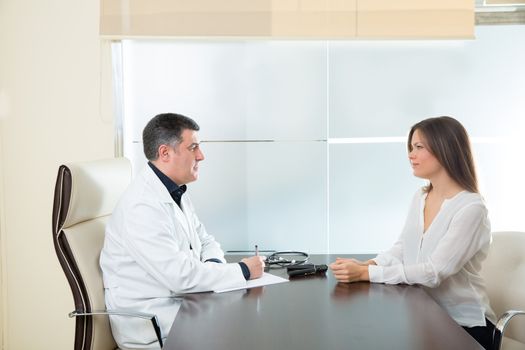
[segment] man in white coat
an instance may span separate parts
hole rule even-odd
[[[198,167],[204,156],[199,146],[198,134],[199,126],[191,119],[181,115],[168,113],[155,116],[146,126],[143,132],[144,153],[149,161],[142,173],[135,178],[118,203],[107,225],[104,245],[100,260],[103,276],[106,308],[157,314],[163,339],[167,336],[182,301],[177,296],[184,293],[199,292],[242,286],[246,285],[246,280],[258,278],[262,275],[264,266],[263,258],[258,256],[244,259],[239,263],[226,263],[223,251],[213,237],[208,234],[196,214],[189,198],[185,195],[186,185],[198,178]],[[148,321],[122,316],[111,316],[110,320],[114,338],[121,349],[159,349],[155,334]]]

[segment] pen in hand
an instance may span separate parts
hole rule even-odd
[[[259,254],[258,245],[255,245],[255,256],[259,256]]]

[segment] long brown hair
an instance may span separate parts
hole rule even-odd
[[[413,134],[417,129],[421,133],[426,140],[429,150],[436,158],[445,169],[450,177],[462,187],[468,191],[478,193],[478,186],[476,172],[469,139],[468,135],[462,124],[452,117],[444,116],[425,119],[412,126],[408,136],[408,151],[412,152],[412,146],[411,142]],[[433,188],[431,183],[425,190],[428,192]]]

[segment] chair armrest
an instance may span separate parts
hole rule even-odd
[[[517,310],[509,310],[504,313],[498,320],[495,327],[494,334],[494,350],[500,350],[501,344],[504,334],[504,332],[509,322],[514,316],[521,315],[525,315],[525,311]]]
[[[150,320],[158,340],[161,349],[163,347],[163,343],[157,316],[153,314],[142,313],[138,312],[132,312],[117,310],[95,310],[91,312],[81,312],[76,310],[69,313],[68,316],[71,318],[81,316],[109,315],[114,315],[139,318]]]

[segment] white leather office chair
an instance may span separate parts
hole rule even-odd
[[[117,348],[111,332],[108,315],[118,315],[126,317],[139,317],[151,321],[161,348],[162,341],[156,315],[126,312],[105,309],[104,293],[101,270],[99,266],[99,258],[104,240],[106,222],[121,195],[131,181],[131,164],[125,157],[95,161],[62,165],[59,169],[55,190],[52,222],[53,226],[53,240],[58,258],[72,290],[75,306],[75,310],[68,315],[76,318],[75,339],[74,350],[112,350]]]
[[[492,244],[487,258],[484,262],[481,273],[485,280],[491,305],[499,319],[496,326],[495,343],[495,349],[514,350],[525,350],[525,232],[494,232]]]

